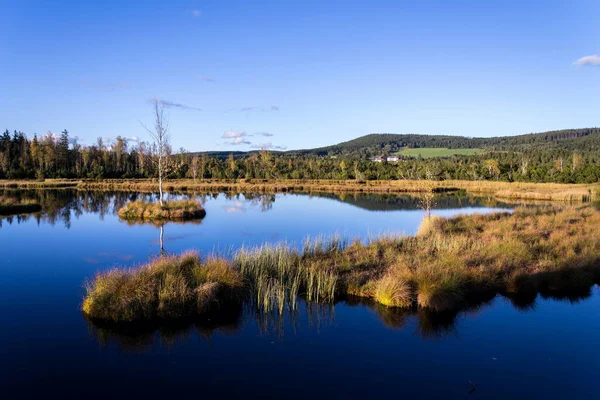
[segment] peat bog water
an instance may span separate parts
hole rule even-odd
[[[258,317],[248,309],[209,318],[166,325],[126,327],[105,326],[87,321],[79,310],[84,293],[83,282],[100,270],[143,263],[160,252],[160,229],[152,225],[130,225],[117,219],[116,209],[128,201],[154,195],[117,192],[86,192],[65,190],[11,191],[13,195],[39,199],[44,211],[26,216],[0,217],[0,392],[3,398],[90,398],[192,396],[264,398],[363,398],[410,395],[416,398],[597,398],[596,379],[600,370],[600,291],[596,285],[587,296],[517,300],[498,297],[475,309],[443,314],[396,311],[354,300],[323,306],[301,304],[299,312],[281,319]],[[175,253],[196,248],[202,255],[217,251],[225,254],[242,246],[282,241],[300,247],[307,236],[338,234],[364,240],[379,234],[403,232],[414,235],[424,215],[413,198],[394,195],[312,195],[292,194],[231,196],[216,194],[201,196],[208,214],[200,223],[166,223],[163,228],[165,251]],[[437,216],[511,209],[512,205],[456,195],[439,197]]]

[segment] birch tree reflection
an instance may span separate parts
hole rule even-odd
[[[164,224],[161,224],[159,227],[159,244],[160,248],[159,252],[161,257],[165,255],[164,242]]]

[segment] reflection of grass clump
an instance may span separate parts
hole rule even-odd
[[[37,202],[33,200],[27,199],[20,200],[12,197],[0,196],[0,215],[6,215],[28,213],[36,212],[41,211],[41,206]]]
[[[191,200],[175,200],[166,202],[162,205],[153,202],[139,201],[130,202],[118,210],[118,214],[121,219],[128,221],[145,220],[150,221],[173,220],[183,220],[202,219],[206,214],[204,209],[197,201]]]
[[[277,310],[281,315],[286,307],[295,310],[297,306],[297,296],[303,294],[309,302],[333,302],[337,285],[338,273],[336,269],[318,262],[314,259],[305,263],[297,252],[283,245],[274,246],[265,246],[251,250],[243,249],[234,256],[234,264],[241,272],[248,282],[253,301],[258,308],[265,311]]]

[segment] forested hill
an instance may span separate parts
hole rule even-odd
[[[391,154],[407,147],[412,148],[434,147],[437,148],[479,148],[483,146],[485,139],[471,138],[455,136],[413,134],[405,134],[373,133],[345,142],[329,146],[318,148],[283,151],[274,151],[274,153],[290,156],[332,156],[337,155],[365,157],[370,157],[384,154]],[[259,151],[256,150],[248,152],[214,151],[191,153],[193,155],[204,153],[208,156],[220,158],[227,158],[231,153],[236,157],[241,157]]]
[[[405,148],[440,148],[463,149],[482,149],[500,151],[548,150],[560,147],[565,150],[590,151],[600,151],[600,128],[584,128],[553,131],[512,136],[484,138],[480,137],[471,138],[462,136],[412,134],[393,134],[387,133],[366,135],[349,141],[330,146],[312,149],[296,150],[285,152],[290,155],[337,155],[372,156],[395,153]]]
[[[415,148],[431,147],[446,148],[477,148],[483,145],[480,139],[475,139],[459,136],[431,135],[415,134],[398,134],[382,133],[380,134],[370,134],[345,142],[330,146],[312,149],[289,151],[286,154],[297,155],[363,155],[368,156],[379,155],[382,151],[390,153],[396,152],[406,147]]]

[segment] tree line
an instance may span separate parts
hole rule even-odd
[[[372,180],[421,179],[428,177],[440,180],[451,179],[516,181],[571,183],[591,183],[600,181],[600,151],[596,151],[589,143],[581,148],[570,146],[556,146],[539,148],[528,146],[522,151],[489,151],[472,155],[458,155],[445,158],[403,158],[397,163],[375,163],[364,157],[353,155],[344,156],[307,154],[301,155],[264,151],[216,157],[203,153],[189,153],[182,149],[174,152],[168,144],[160,152],[156,144],[147,142],[131,143],[121,136],[108,143],[99,138],[93,145],[83,146],[72,141],[66,129],[59,135],[47,134],[39,137],[35,135],[30,139],[23,132],[6,130],[0,137],[0,179],[88,178],[93,179],[120,178],[153,178],[158,176],[160,153],[164,158],[162,168],[165,179],[339,179]],[[589,142],[590,135],[575,140]]]

